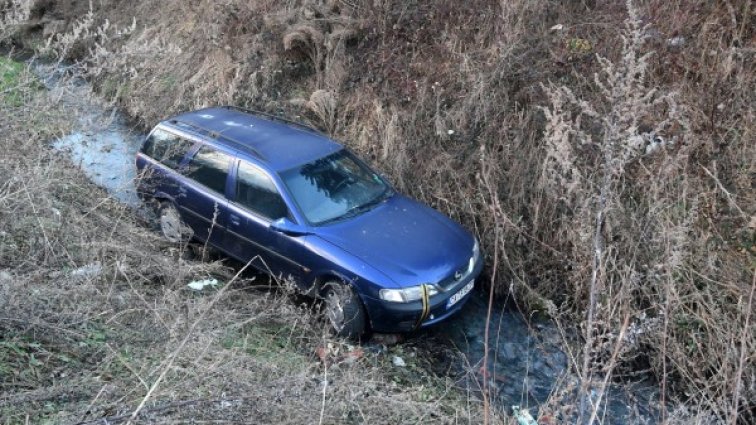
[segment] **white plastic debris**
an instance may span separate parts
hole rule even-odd
[[[450,130],[447,131],[447,134],[450,135],[450,136],[455,134],[455,131],[450,129]]]
[[[517,421],[518,425],[539,425],[536,421],[531,415],[527,409],[521,409],[520,406],[514,405],[516,406],[512,406],[513,414]]]
[[[652,153],[664,147],[666,143],[665,141],[661,136],[655,135],[650,142],[645,148],[645,152],[647,155]]]
[[[677,37],[669,38],[667,42],[670,47],[679,48],[684,46],[686,42],[686,41],[685,37],[681,36],[675,36]]]
[[[550,28],[550,31],[559,31],[563,30],[564,26],[561,24],[556,24]]]
[[[219,285],[219,281],[213,278],[213,279],[196,280],[191,282],[187,285],[190,289],[197,291],[202,291],[206,287],[214,287]]]
[[[392,362],[394,366],[399,367],[406,367],[406,364],[402,357],[396,356],[395,356],[392,358]]]
[[[71,271],[71,276],[79,278],[88,278],[95,277],[101,274],[102,270],[102,266],[99,262],[95,262],[78,268]]]

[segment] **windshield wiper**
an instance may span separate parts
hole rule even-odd
[[[366,203],[356,206],[348,210],[343,214],[339,216],[328,219],[317,224],[322,225],[350,218],[361,214],[373,208],[372,207],[389,198],[395,193],[388,185],[383,192]]]

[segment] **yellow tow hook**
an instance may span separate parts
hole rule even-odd
[[[422,312],[418,320],[415,325],[414,330],[419,329],[422,323],[428,316],[430,312],[430,308],[429,297],[427,288],[428,287],[424,284],[420,286],[421,292]]]

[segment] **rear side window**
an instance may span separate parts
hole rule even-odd
[[[228,169],[231,158],[227,155],[223,153],[205,146],[203,146],[194,157],[190,160],[185,173],[188,177],[221,194],[224,194],[226,181],[228,174]]]
[[[142,149],[143,153],[156,160],[168,167],[173,169],[177,169],[185,155],[193,145],[193,143],[163,130],[157,129],[152,134],[145,143]]]
[[[237,179],[236,198],[236,202],[257,214],[272,220],[276,220],[280,218],[288,216],[288,209],[270,177],[263,171],[254,166],[244,162],[240,162],[239,166]]]

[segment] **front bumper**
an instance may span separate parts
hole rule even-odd
[[[410,303],[396,303],[370,297],[363,297],[363,301],[369,317],[373,331],[384,333],[409,332],[415,330],[422,313],[422,302],[418,300]],[[464,280],[448,291],[436,295],[430,298],[430,307],[428,315],[419,327],[424,328],[431,326],[444,320],[458,312],[472,295],[472,291],[447,309],[447,304],[450,298],[465,287],[470,281],[478,279],[483,267],[482,259],[476,265],[472,273]]]

